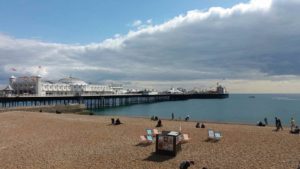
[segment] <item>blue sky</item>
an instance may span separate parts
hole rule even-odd
[[[41,75],[44,79],[56,80],[71,75],[89,82],[98,83],[123,83],[129,88],[144,88],[167,89],[171,87],[198,88],[209,88],[220,82],[225,85],[230,92],[241,93],[300,93],[300,0],[250,0],[246,1],[212,0],[189,0],[181,1],[177,0],[151,1],[84,1],[37,1],[22,0],[18,1],[0,1],[0,86],[4,86],[11,75],[20,76]]]
[[[94,42],[100,42],[117,34],[125,34],[132,29],[131,24],[136,20],[146,21],[152,19],[153,24],[160,24],[171,19],[177,15],[186,13],[187,11],[196,9],[205,10],[213,6],[229,7],[240,2],[247,2],[240,0],[161,0],[151,1],[133,0],[127,1],[121,0],[117,1],[109,0],[89,0],[85,1],[73,0],[51,0],[47,1],[35,0],[0,0],[0,32],[18,38],[32,38],[39,39],[43,41],[51,42],[75,44],[86,44]]]

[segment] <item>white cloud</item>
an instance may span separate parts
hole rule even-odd
[[[137,27],[141,25],[142,23],[142,21],[140,20],[135,20],[132,24],[133,27]]]
[[[10,70],[11,66],[37,73],[37,71],[31,69],[41,65],[46,68],[43,75],[49,78],[58,78],[71,74],[89,81],[119,81],[126,82],[131,81],[130,85],[153,86],[163,88],[169,87],[175,84],[184,87],[198,86],[198,84],[213,85],[220,79],[226,79],[228,87],[234,91],[252,91],[263,90],[264,86],[270,86],[269,90],[285,92],[285,90],[275,85],[285,81],[289,82],[290,90],[300,91],[294,84],[299,84],[300,66],[300,51],[299,47],[300,41],[300,10],[300,0],[253,0],[248,3],[238,4],[230,8],[213,7],[205,11],[197,10],[189,11],[184,15],[178,16],[160,25],[152,25],[152,20],[143,21],[137,20],[133,23],[137,29],[125,35],[117,35],[100,43],[84,45],[71,45],[43,42],[38,40],[18,39],[0,33],[0,65],[3,69],[0,74],[0,82],[5,83],[12,72]],[[23,71],[17,74],[27,72]]]
[[[145,22],[148,24],[152,24],[152,19],[149,19]]]

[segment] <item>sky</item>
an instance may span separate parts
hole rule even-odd
[[[224,85],[230,93],[300,93],[300,47],[300,0],[252,0],[248,1],[228,0],[184,0],[143,1],[139,0],[123,1],[96,0],[84,1],[63,1],[12,0],[8,1],[0,0],[0,85],[5,86],[8,82],[8,78],[12,75],[19,76],[40,75],[46,79],[59,79],[70,75],[94,83],[120,83],[129,88],[153,88],[161,90],[177,87],[207,89],[215,86],[218,81]]]

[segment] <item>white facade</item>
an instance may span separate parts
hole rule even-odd
[[[182,94],[183,92],[177,89],[173,88],[172,87],[169,91],[168,89],[168,93],[171,94]]]
[[[67,95],[89,95],[110,94],[117,93],[117,90],[109,86],[105,85],[92,84],[88,84],[85,82],[79,79],[71,77],[61,79],[56,82],[48,81],[43,81],[41,77],[40,76],[20,77],[17,78],[13,76],[9,79],[10,85],[13,89],[14,89],[13,94],[20,95],[36,95],[41,96],[62,95],[60,96]],[[120,89],[121,85],[118,89],[119,91]]]

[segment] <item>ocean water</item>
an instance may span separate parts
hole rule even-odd
[[[98,115],[109,115],[132,116],[152,117],[152,115],[157,116],[160,118],[171,118],[171,113],[174,113],[175,117],[183,119],[189,114],[191,120],[196,121],[222,122],[229,123],[256,124],[258,120],[263,122],[265,116],[268,120],[269,125],[274,125],[274,117],[279,117],[284,125],[288,127],[291,116],[296,120],[296,124],[300,125],[300,94],[230,94],[229,98],[225,99],[194,99],[182,101],[171,101],[147,104],[142,104],[94,110],[92,111]],[[253,95],[255,98],[248,97]]]

